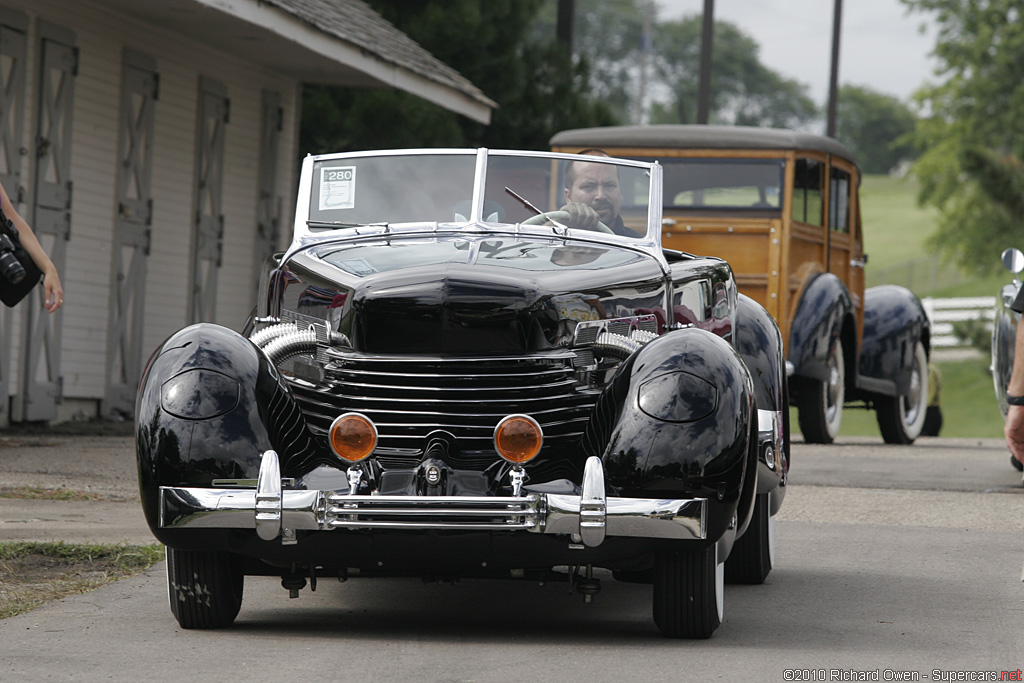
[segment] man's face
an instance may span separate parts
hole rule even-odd
[[[575,176],[572,187],[565,189],[566,201],[586,204],[596,211],[604,224],[610,226],[619,214],[622,200],[616,167],[610,164],[577,162],[573,166]]]

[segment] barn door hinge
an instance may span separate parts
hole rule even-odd
[[[218,215],[217,250],[216,267],[219,268],[222,266],[223,247],[224,223],[224,214]]]

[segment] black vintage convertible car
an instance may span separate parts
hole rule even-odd
[[[724,582],[763,583],[773,565],[773,519],[783,500],[789,464],[789,423],[781,334],[766,310],[738,292],[728,262],[661,248],[661,165],[555,153],[433,149],[309,156],[302,165],[292,244],[266,265],[256,311],[240,332],[206,322],[186,327],[163,342],[147,364],[137,403],[136,436],[142,506],[154,535],[166,546],[171,610],[183,628],[229,627],[240,610],[244,576],[275,576],[294,597],[319,577],[405,576],[569,581],[589,599],[606,579],[653,583],[653,619],[666,637],[707,638],[721,625]],[[585,226],[567,205],[567,189],[594,177],[595,219]]]

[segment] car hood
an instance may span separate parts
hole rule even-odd
[[[665,281],[660,263],[640,251],[559,239],[544,240],[533,236],[435,236],[425,237],[384,238],[358,242],[321,244],[297,255],[279,269],[280,313],[327,320],[333,330],[347,336],[355,350],[367,353],[456,353],[521,354],[565,346],[570,341],[577,322],[633,314],[636,308],[656,308],[664,305]]]

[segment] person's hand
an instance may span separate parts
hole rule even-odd
[[[1004,426],[1004,432],[1006,439],[1007,445],[1011,453],[1019,462],[1024,463],[1024,406],[1009,405],[1006,420]]]
[[[44,306],[48,312],[53,313],[63,305],[63,291],[59,277],[55,270],[46,274],[43,281],[44,293]]]
[[[576,202],[571,202],[560,208],[569,214],[569,218],[566,222],[570,227],[588,230],[597,230],[597,226],[600,221],[600,217],[598,213],[587,204]]]

